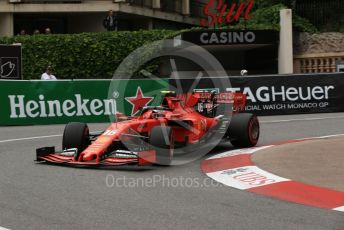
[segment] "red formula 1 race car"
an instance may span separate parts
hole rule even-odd
[[[153,164],[162,165],[170,165],[174,155],[175,150],[182,149],[194,150],[198,153],[202,146],[221,141],[230,141],[235,147],[251,147],[257,144],[259,137],[259,122],[255,115],[241,112],[246,104],[246,96],[239,93],[192,93],[177,95],[172,92],[165,92],[161,106],[152,106],[142,107],[140,116],[134,117],[127,117],[120,113],[116,114],[116,120],[105,131],[98,133],[90,133],[87,125],[83,123],[70,123],[66,125],[63,135],[62,151],[56,152],[54,147],[44,147],[36,150],[37,162],[75,166],[102,167],[134,164],[139,165]],[[225,112],[231,115],[218,114],[219,109],[224,104],[229,105],[233,113]]]

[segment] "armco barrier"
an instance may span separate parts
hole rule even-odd
[[[278,115],[289,114],[310,113],[333,112],[340,112],[344,111],[344,73],[330,74],[317,74],[283,75],[259,76],[230,77],[231,82],[231,86],[225,86],[219,91],[231,91],[244,92],[247,96],[247,100],[246,111],[254,113],[258,115]],[[213,83],[218,78],[202,78],[196,87],[199,89],[208,89],[213,87]],[[194,82],[194,79],[182,79],[181,84],[184,91],[188,90]],[[176,86],[175,80],[171,79],[169,84]]]
[[[148,80],[118,80],[113,83],[119,86],[116,88],[116,92],[110,92],[110,98],[108,95],[110,80],[70,80],[48,81],[14,81],[0,80],[0,125],[21,125],[44,124],[63,124],[71,121],[94,122],[110,122],[110,115],[112,115],[117,111],[124,112],[128,115],[136,111],[141,106],[159,104],[161,100],[160,91],[167,88],[167,80],[158,81]]]
[[[160,103],[161,99],[160,91],[169,88],[168,84],[176,85],[174,79],[157,81],[153,80],[117,80],[116,92],[111,92],[112,96],[108,97],[108,91],[111,80],[77,80],[55,81],[16,81],[0,80],[0,125],[61,124],[72,121],[93,122],[109,122],[111,114],[117,111],[124,112],[128,115],[132,115],[137,112],[139,107],[146,105],[156,105]],[[247,96],[246,111],[261,115],[273,115],[328,112],[344,112],[344,73],[333,74],[284,75],[263,76],[230,77],[232,86],[223,86],[219,91],[237,91],[244,92]],[[217,78],[202,78],[196,88],[201,89],[210,89]],[[194,79],[182,79],[181,84],[185,92],[194,82]]]

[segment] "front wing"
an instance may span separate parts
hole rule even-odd
[[[36,150],[36,162],[60,165],[79,167],[105,168],[110,167],[114,167],[128,165],[139,165],[141,166],[153,164],[156,162],[156,151],[152,150],[137,152],[128,151],[122,150],[118,150],[112,153],[105,155],[101,161],[90,161],[86,162],[76,161],[73,155],[66,154],[68,150],[67,151],[57,152],[55,151],[55,147],[44,147]]]

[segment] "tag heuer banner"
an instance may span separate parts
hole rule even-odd
[[[338,74],[318,74],[296,75],[284,75],[232,77],[230,78],[231,86],[224,86],[220,89],[214,89],[214,90],[226,92],[243,92],[247,97],[247,104],[245,108],[246,112],[250,112],[259,115],[278,115],[291,114],[310,113],[333,112],[344,112],[344,73]],[[216,78],[202,78],[195,88],[199,90],[204,89],[209,90],[218,79]],[[183,91],[187,91],[194,84],[194,79],[183,79],[181,83]],[[176,82],[171,78],[170,83],[175,86]]]
[[[22,79],[21,75],[22,63],[22,50],[20,45],[0,45],[0,79],[18,80]]]
[[[95,80],[39,81],[11,81],[1,80],[0,85],[0,125],[20,125],[43,124],[63,124],[72,121],[95,122],[110,122],[111,116],[118,112],[122,112],[128,115],[136,115],[141,107],[149,105],[158,105],[161,101],[160,91],[167,89],[167,81],[163,80],[159,81],[145,80],[119,80],[111,83],[118,85],[113,93],[108,91],[111,80]]]

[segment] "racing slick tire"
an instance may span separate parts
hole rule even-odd
[[[174,140],[173,135],[172,128],[167,126],[157,126],[153,128],[152,127],[150,134],[150,143],[156,151],[156,162],[154,162],[158,165],[162,165],[167,166],[171,165],[172,160],[174,151]]]
[[[256,115],[248,113],[241,113],[233,116],[230,123],[228,130],[228,136],[232,145],[235,147],[245,148],[246,147],[252,147],[256,145],[259,139],[260,131],[260,127],[258,119]]]
[[[62,146],[63,150],[73,148],[77,148],[77,153],[74,159],[78,159],[82,151],[87,148],[87,146],[90,144],[89,129],[87,125],[88,124],[76,122],[71,122],[66,125],[64,130],[63,137]]]

